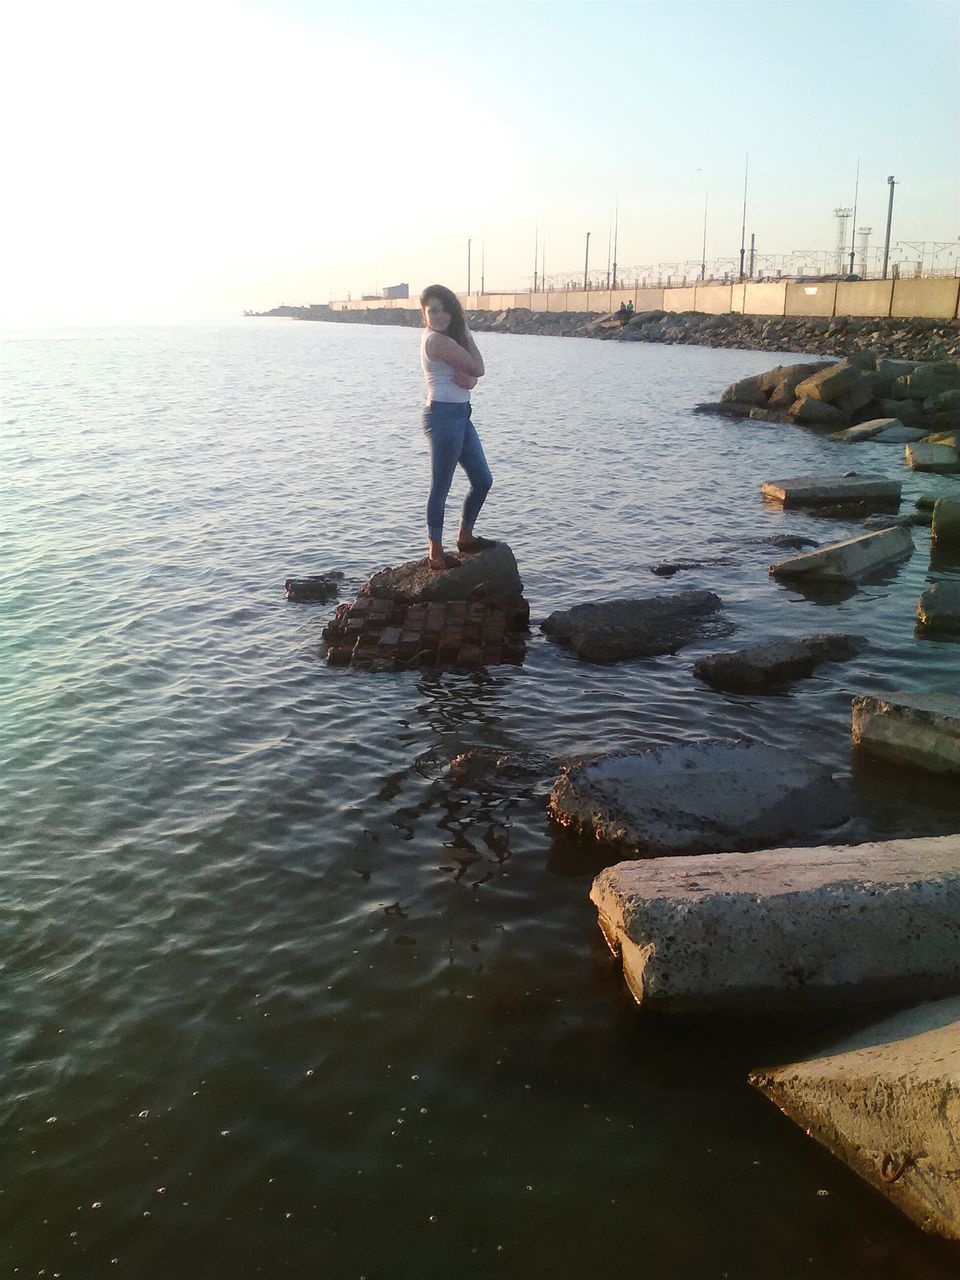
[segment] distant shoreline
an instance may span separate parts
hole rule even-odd
[[[651,311],[604,316],[591,312],[538,312],[519,307],[498,311],[467,311],[469,323],[474,332],[590,338],[626,342],[649,342],[770,351],[798,352],[840,357],[870,349],[881,356],[919,361],[960,360],[960,321],[919,317],[881,318],[835,316],[831,318]],[[343,311],[316,305],[308,307],[281,306],[256,315],[330,322],[421,327],[419,310],[382,308]]]

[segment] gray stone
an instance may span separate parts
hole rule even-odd
[[[522,584],[513,552],[507,543],[499,542],[493,547],[475,554],[462,556],[458,565],[440,572],[431,571],[426,559],[407,562],[397,567],[385,569],[374,575],[363,588],[364,593],[403,601],[449,601],[488,597],[506,597],[522,594]]]
[[[913,551],[914,545],[909,530],[899,527],[886,527],[773,564],[769,568],[770,574],[779,578],[812,577],[822,580],[854,580],[883,566],[903,559]]]
[[[905,454],[907,465],[913,470],[948,474],[960,471],[960,451],[948,445],[915,443],[906,447]]]
[[[782,1111],[926,1231],[960,1241],[960,997],[953,995],[903,1012],[845,1038],[805,1060],[752,1072],[749,1080]]]
[[[925,401],[930,398],[938,396],[944,392],[960,387],[960,365],[950,361],[919,364],[907,378],[910,398]]]
[[[776,368],[760,376],[760,387],[768,393],[768,406],[772,409],[787,409],[795,400],[797,386],[807,378],[824,368],[823,363],[806,363]]]
[[[781,688],[789,682],[809,675],[821,664],[849,659],[862,650],[864,641],[846,634],[827,633],[755,644],[739,650],[711,655],[696,661],[693,674],[716,688],[738,692],[762,692]]]
[[[722,394],[721,401],[726,402],[731,401],[764,407],[767,403],[767,397],[760,385],[760,377],[749,377],[729,386]]]
[[[916,366],[916,361],[896,359],[880,359],[877,364],[877,372],[883,378],[892,381],[911,374]]]
[[[945,497],[937,499],[933,507],[931,531],[933,540],[939,548],[960,548],[960,501]]]
[[[621,863],[599,873],[591,892],[607,942],[620,954],[627,983],[639,1004],[668,1013],[756,1013],[817,1012],[864,1004],[888,1004],[945,995],[960,985],[960,836],[804,848],[771,848],[745,857],[741,852]]]
[[[787,411],[790,418],[794,421],[803,425],[820,426],[839,426],[847,421],[847,415],[834,405],[811,397],[804,397],[795,401]]]
[[[878,530],[897,526],[904,527],[929,527],[933,513],[915,510],[900,514],[883,514],[879,513],[868,516],[861,523],[862,527],[869,530]]]
[[[802,476],[789,479],[763,482],[762,491],[763,497],[781,502],[784,507],[825,505],[866,500],[900,503],[901,483],[881,475],[849,473],[845,475]]]
[[[955,387],[943,391],[927,399],[923,403],[925,411],[929,414],[949,411],[960,417],[960,387]]]
[[[880,432],[893,427],[904,428],[901,420],[897,418],[876,418],[832,434],[831,438],[848,443],[858,443],[875,438]]]
[[[859,695],[852,699],[852,732],[854,743],[870,754],[937,773],[960,773],[960,696],[949,694],[920,694],[899,691],[874,695]]]
[[[288,578],[284,583],[286,598],[293,602],[325,602],[336,597],[339,592],[339,584],[344,578],[343,571],[330,571],[321,575],[315,575],[303,578]]]
[[[875,405],[875,411],[880,416],[896,416],[907,425],[923,425],[926,421],[926,415],[921,403],[907,399],[901,400],[892,398],[878,400]]]
[[[922,440],[926,434],[924,427],[908,426],[901,423],[897,425],[884,428],[874,438],[874,443],[891,444],[903,444],[912,443]]]
[[[797,758],[797,754],[754,742],[730,740],[707,740],[605,755],[568,767],[554,785],[549,808],[554,819],[627,855],[651,857],[761,848],[772,842],[830,828],[846,816],[847,798],[827,767]]]
[[[934,584],[923,593],[918,601],[917,612],[921,625],[928,630],[942,632],[948,634],[960,634],[960,582],[944,580]]]
[[[719,617],[723,608],[722,600],[711,591],[687,590],[670,595],[655,596],[644,599],[624,599],[584,604],[551,613],[541,625],[544,632],[572,648],[578,657],[584,660],[601,663],[674,652],[695,640],[729,632],[730,626]]]

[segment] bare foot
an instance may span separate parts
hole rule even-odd
[[[459,551],[466,554],[473,553],[492,548],[497,545],[495,541],[472,535],[462,533],[458,535],[457,546]]]

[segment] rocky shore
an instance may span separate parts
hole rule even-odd
[[[473,331],[566,337],[575,336],[604,340],[696,345],[742,349],[801,352],[830,356],[848,356],[865,349],[883,357],[921,361],[960,360],[960,321],[920,318],[796,317],[651,311],[605,315],[575,312],[535,312],[523,307],[497,311],[469,311],[468,320]],[[378,308],[369,310],[336,311],[326,306],[296,307],[283,306],[263,314],[310,320],[419,327],[422,321],[417,309]]]

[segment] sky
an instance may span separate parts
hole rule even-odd
[[[873,226],[872,244],[882,244],[891,174],[896,180],[892,242],[959,242],[960,215],[960,4],[953,0],[586,0],[439,0],[423,3],[363,0],[26,0],[5,5],[0,20],[0,88],[4,189],[0,207],[0,324],[7,326],[203,321],[369,293],[403,281],[415,292],[435,280],[465,290],[469,240],[473,289],[512,291],[530,287],[534,269],[582,277],[586,232],[591,233],[591,267],[607,266],[615,209],[619,268],[700,261],[706,211],[707,259],[738,257],[748,155],[746,235],[764,256],[835,247],[837,207],[853,207],[858,163],[857,224]],[[942,267],[958,261],[959,243],[937,259]]]

